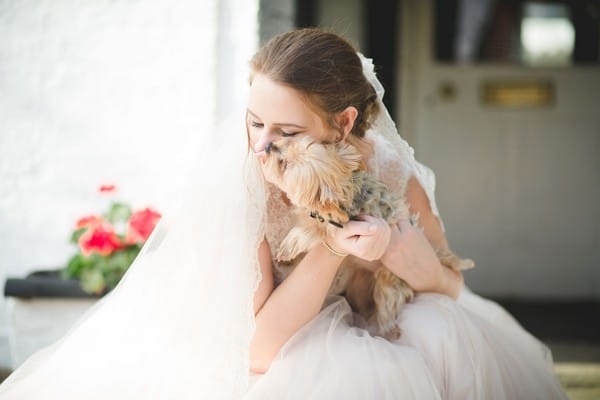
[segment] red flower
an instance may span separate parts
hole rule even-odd
[[[138,242],[145,242],[154,229],[161,217],[161,214],[149,208],[145,208],[145,209],[134,212],[129,220],[126,238],[126,243],[131,244]]]
[[[103,222],[103,220],[101,216],[93,215],[88,215],[90,216],[83,217],[78,220],[76,224],[76,229],[80,229],[86,227],[93,226]]]
[[[93,225],[89,225],[87,230],[80,237],[78,241],[79,246],[83,254],[87,256],[94,252],[98,253],[105,256],[122,247],[122,244],[110,224],[106,223],[98,223]]]
[[[116,186],[113,184],[108,184],[104,185],[101,185],[99,188],[99,192],[112,192],[116,190]]]

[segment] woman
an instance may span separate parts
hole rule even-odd
[[[433,185],[427,181],[427,169],[416,162],[403,142],[376,130],[396,130],[385,125],[385,118],[391,122],[372,84],[378,85],[376,78],[363,76],[363,69],[373,69],[364,59],[362,64],[352,47],[339,36],[314,29],[304,29],[280,35],[269,42],[254,56],[246,121],[250,146],[263,165],[266,145],[282,137],[297,139],[306,135],[323,142],[347,141],[359,148],[370,167],[394,191],[406,186],[411,213],[418,214],[425,236],[407,221],[389,227],[383,219],[365,216],[363,221],[351,221],[338,231],[332,243],[325,243],[311,250],[290,274],[271,259],[282,238],[291,228],[290,203],[285,194],[269,184],[269,221],[266,238],[258,250],[263,278],[255,295],[256,329],[251,346],[252,389],[248,393],[247,398],[374,398],[562,398],[564,394],[552,375],[549,351],[528,334],[500,307],[464,290],[461,273],[441,266],[429,242],[438,247],[448,247],[433,196]],[[370,261],[378,260],[420,293],[412,304],[406,306],[399,319],[402,335],[394,344],[372,337],[358,327],[346,299],[325,298],[338,267],[348,254]],[[369,130],[380,112],[383,117]]]
[[[1,399],[104,399],[108,398],[201,399],[319,399],[348,398],[361,399],[566,398],[552,372],[552,360],[546,348],[499,307],[464,290],[462,276],[440,266],[427,239],[437,246],[447,246],[433,196],[433,173],[414,160],[412,150],[399,136],[381,101],[382,91],[370,65],[340,37],[317,30],[300,30],[278,36],[257,53],[252,62],[253,71],[246,123],[250,152],[240,134],[241,120],[234,119],[218,128],[207,130],[178,213],[164,216],[119,285],[99,302],[58,342],[34,354],[0,386]],[[419,213],[425,236],[404,220],[394,227],[370,216],[347,224],[331,242],[311,250],[289,277],[270,257],[293,222],[285,194],[264,181],[260,170],[261,153],[269,142],[282,135],[293,137],[307,135],[323,141],[348,140],[362,150],[369,169],[396,191],[407,185],[411,211]],[[325,295],[345,254],[352,254],[366,260],[378,260],[420,292],[398,318],[403,335],[395,343],[369,335],[366,322],[353,315],[344,298]]]

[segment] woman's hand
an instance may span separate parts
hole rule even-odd
[[[359,258],[369,261],[379,260],[387,250],[389,245],[392,229],[384,219],[370,216],[360,216],[360,221],[349,221],[343,228],[336,230],[333,240],[329,245],[337,252],[350,254]]]
[[[462,273],[443,266],[440,262],[428,240],[420,230],[412,226],[408,220],[402,220],[391,227],[391,236],[388,247],[381,258],[382,263],[396,275],[403,279],[417,292],[435,292],[447,295],[455,299],[459,296],[464,284]]]

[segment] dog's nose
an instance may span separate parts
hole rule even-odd
[[[266,153],[270,153],[271,150],[273,146],[273,144],[274,143],[270,142],[265,146],[265,151]]]

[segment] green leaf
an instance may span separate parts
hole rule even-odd
[[[117,202],[113,202],[108,212],[104,215],[105,219],[112,223],[121,222],[127,222],[130,217],[132,213],[132,210],[130,206],[124,203]]]
[[[70,238],[70,242],[74,244],[77,244],[79,239],[87,229],[87,227],[83,227],[78,229],[73,232]]]
[[[112,289],[116,286],[139,253],[142,247],[140,244],[132,244],[114,252],[106,256],[96,253],[85,256],[81,253],[75,254],[68,262],[65,268],[61,271],[61,275],[66,278],[79,278],[82,289],[89,293],[100,294],[107,289]]]
[[[95,269],[87,269],[82,272],[81,279],[81,286],[84,291],[88,293],[96,294],[100,294],[105,289],[106,285],[105,280],[103,274],[99,270]]]
[[[63,277],[70,278],[79,277],[81,274],[81,272],[85,265],[85,262],[82,254],[76,254],[69,260],[66,266],[62,271],[61,274]]]

